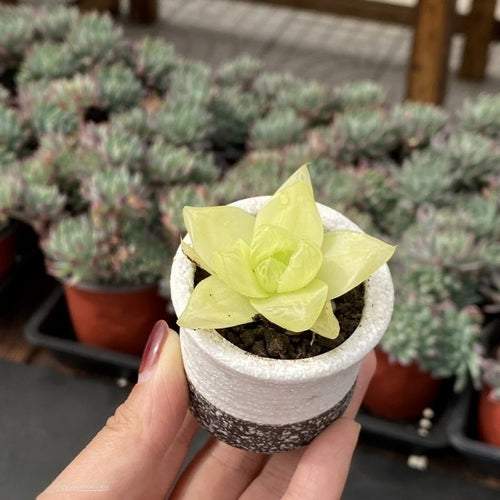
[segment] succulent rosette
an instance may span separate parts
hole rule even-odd
[[[218,329],[249,323],[260,315],[292,334],[309,330],[328,338],[335,338],[339,332],[339,324],[334,313],[334,300],[363,282],[392,256],[395,247],[362,232],[350,230],[338,230],[325,233],[315,200],[307,164],[295,172],[277,191],[255,216],[234,206],[196,207],[184,207],[183,216],[190,239],[182,242],[185,255],[211,275],[196,284],[186,308],[178,319],[179,326],[192,329]]]

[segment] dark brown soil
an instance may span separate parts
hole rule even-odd
[[[287,334],[286,330],[268,321],[260,315],[255,317],[254,322],[229,328],[217,330],[222,336],[238,347],[248,352],[265,357],[283,359],[297,359],[311,357],[330,351],[342,343],[353,333],[360,321],[364,300],[364,283],[335,300],[335,313],[340,325],[340,332],[338,337],[332,340],[313,333],[309,330],[298,334]]]
[[[238,347],[248,352],[264,357],[283,359],[297,359],[311,357],[330,351],[344,342],[354,331],[360,322],[364,301],[365,287],[363,283],[342,296],[335,299],[335,315],[340,325],[340,332],[337,338],[332,340],[313,333],[309,330],[301,333],[290,333],[259,315],[255,317],[253,323],[217,330],[226,339]],[[202,270],[197,268],[195,283],[199,282],[208,275]]]

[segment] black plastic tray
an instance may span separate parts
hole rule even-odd
[[[431,420],[432,425],[425,436],[418,433],[420,419],[404,421],[386,419],[372,415],[362,408],[359,413],[357,419],[362,426],[363,433],[378,439],[386,440],[402,447],[410,449],[415,452],[434,451],[442,450],[450,446],[450,442],[447,428],[457,400],[457,396],[452,392],[451,382],[445,381],[433,407],[434,416]]]
[[[135,356],[97,347],[82,344],[76,339],[63,294],[62,288],[58,286],[47,298],[26,324],[24,332],[28,341],[35,345],[49,349],[63,362],[74,366],[115,376],[124,377],[130,380],[135,380],[140,363],[140,358]]]
[[[452,447],[466,456],[468,460],[478,471],[500,477],[500,447],[490,445],[479,440],[477,434],[477,417],[474,409],[477,408],[477,402],[480,394],[472,388],[461,396],[455,408],[447,429]]]

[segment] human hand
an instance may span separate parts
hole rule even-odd
[[[38,500],[134,499],[147,500],[164,499],[170,491],[170,499],[206,500],[241,499],[340,499],[345,484],[360,428],[354,420],[375,367],[375,357],[372,351],[363,362],[352,400],[344,415],[326,429],[306,447],[269,456],[243,451],[211,438],[186,469],[180,478],[177,477],[198,426],[188,409],[188,390],[182,363],[178,335],[161,320],[155,326],[146,347],[137,383],[127,399],[90,443],[39,496]]]

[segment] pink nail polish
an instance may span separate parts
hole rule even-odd
[[[150,379],[154,371],[155,366],[161,352],[163,346],[168,335],[168,326],[166,322],[161,320],[156,323],[151,332],[144,350],[139,369],[138,383],[144,382]]]

